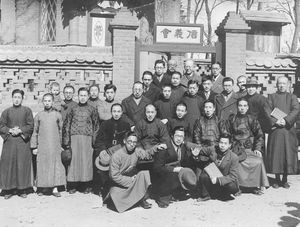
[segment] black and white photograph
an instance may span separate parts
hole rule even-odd
[[[263,226],[298,227],[300,223],[300,0],[38,0],[0,0],[0,227],[37,227],[144,226],[167,227]]]

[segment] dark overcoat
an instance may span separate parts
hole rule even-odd
[[[222,93],[217,95],[215,98],[216,110],[216,114],[219,120],[227,120],[230,115],[238,113],[237,112],[237,104],[238,96],[233,92],[230,98],[226,101]]]
[[[124,120],[125,118],[131,126],[133,126],[137,124],[140,120],[144,118],[145,114],[145,107],[152,102],[151,101],[151,100],[143,96],[142,97],[138,106],[134,100],[133,94],[128,97],[126,98],[122,101],[123,111]]]
[[[272,117],[272,129],[269,135],[268,141],[267,152],[267,171],[271,173],[278,174],[286,173],[291,174],[296,174],[298,166],[298,143],[296,134],[296,130],[294,126],[299,112],[299,104],[296,96],[292,94],[285,92],[287,93],[278,93],[270,94],[268,98],[269,104],[272,110],[276,107],[288,115],[284,118],[287,124],[283,127],[275,126],[276,119]]]

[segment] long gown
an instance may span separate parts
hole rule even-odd
[[[115,152],[112,156],[110,164],[109,174],[112,181],[113,187],[112,186],[108,195],[104,201],[110,196],[118,212],[123,212],[125,211],[134,205],[144,197],[146,193],[148,188],[151,184],[149,171],[144,170],[144,171],[137,172],[135,167],[140,156],[138,152],[135,152],[131,154],[128,154],[126,148],[122,147],[121,149]],[[133,181],[132,176],[136,174],[136,177]]]
[[[276,107],[288,115],[284,118],[286,121],[286,127],[274,127],[271,131],[269,135],[267,150],[267,168],[268,172],[276,174],[288,173],[289,174],[297,174],[298,166],[298,158],[297,154],[298,150],[298,143],[296,134],[296,130],[294,124],[297,118],[299,111],[299,104],[296,96],[288,93],[276,93],[269,95],[268,100],[272,110]],[[273,117],[273,125],[276,120]]]
[[[4,190],[18,189],[23,190],[32,187],[32,156],[30,146],[30,138],[32,134],[34,122],[32,112],[28,107],[20,106],[17,107],[13,106],[3,111],[0,121],[0,134],[3,139],[3,148],[0,163],[0,188]],[[22,130],[22,134],[17,136],[13,136],[9,133],[9,129],[14,127],[17,126]]]
[[[48,111],[46,110],[40,112],[35,116],[34,121],[34,130],[31,141],[31,148],[38,148],[37,157],[37,187],[41,187],[45,188],[58,186],[67,184],[66,183],[65,169],[61,160],[61,141],[62,119],[62,115],[58,112],[52,109]]]

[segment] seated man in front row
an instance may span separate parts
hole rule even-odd
[[[137,204],[148,210],[152,205],[145,200],[148,198],[148,188],[151,184],[149,171],[138,171],[136,167],[138,160],[141,159],[150,158],[153,153],[157,147],[153,147],[152,149],[146,150],[135,148],[138,141],[138,138],[136,134],[132,132],[125,133],[124,142],[125,146],[122,147],[113,154],[110,162],[109,173],[110,178],[112,182],[112,186],[108,195],[103,201],[107,203],[107,199],[110,198],[118,212],[123,212],[127,210]]]
[[[200,194],[200,198],[197,199],[197,201],[205,201],[216,198],[226,200],[232,199],[231,194],[235,194],[239,191],[238,180],[238,167],[239,163],[237,155],[232,152],[230,148],[232,143],[231,140],[231,136],[228,134],[221,134],[218,145],[209,147],[202,147],[201,150],[197,149],[192,150],[193,158],[196,163],[200,160],[200,156],[203,155],[209,156],[211,160],[216,166],[220,171],[222,176],[217,177],[209,176],[206,170],[204,169],[199,176],[198,182],[198,187]]]
[[[190,147],[184,142],[185,134],[185,130],[183,126],[178,126],[174,128],[171,136],[172,140],[167,144],[167,149],[163,149],[156,153],[154,157],[154,161],[152,177],[153,187],[153,194],[159,207],[164,208],[168,207],[171,200],[173,194],[179,190],[181,191],[186,190],[193,190],[196,186],[197,181],[196,176],[192,169],[188,168],[190,166],[191,156]]]

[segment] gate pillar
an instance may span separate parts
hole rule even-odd
[[[217,50],[221,50],[223,74],[228,77],[232,77],[236,81],[237,77],[241,75],[246,75],[246,33],[251,29],[248,25],[240,15],[233,12],[229,12],[224,19],[220,24],[215,32],[218,36],[219,41],[222,47]]]
[[[113,82],[117,87],[117,97],[124,98],[130,94],[132,85],[134,82],[134,75],[135,53],[135,38],[136,30],[138,27],[138,20],[136,16],[127,9],[128,8],[122,7],[115,17],[110,23],[110,27],[112,30],[113,62]]]

